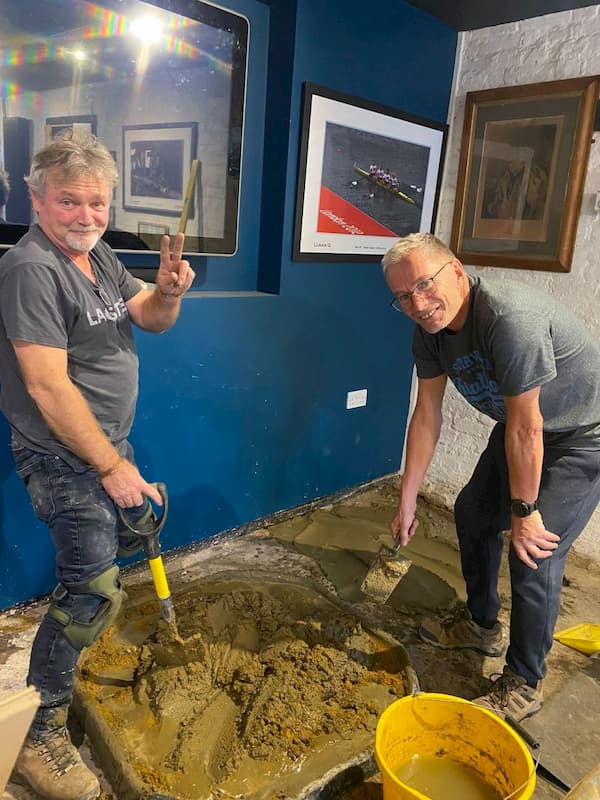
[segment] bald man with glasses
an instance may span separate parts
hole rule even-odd
[[[457,605],[446,619],[425,621],[418,631],[423,640],[441,649],[468,648],[492,657],[504,654],[504,635],[498,615],[501,606],[497,586],[505,531],[510,535],[509,562],[512,592],[509,639],[504,670],[491,683],[488,693],[475,701],[503,717],[510,715],[519,722],[542,707],[542,685],[558,612],[566,556],[600,501],[600,345],[585,326],[551,296],[514,281],[469,276],[451,250],[431,233],[417,233],[399,240],[383,257],[384,276],[393,295],[391,306],[416,322],[412,346],[418,381],[417,401],[408,429],[406,457],[398,510],[391,524],[392,538],[406,546],[417,529],[416,509],[418,493],[433,456],[442,425],[443,398],[448,377],[467,402],[496,423],[472,476],[455,501],[455,518],[468,603]]]

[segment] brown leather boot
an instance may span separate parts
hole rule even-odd
[[[68,706],[52,709],[42,709],[19,754],[14,769],[14,778],[25,782],[38,794],[46,800],[96,800],[100,793],[99,782],[91,770],[84,764],[78,751],[73,745],[66,727]]]

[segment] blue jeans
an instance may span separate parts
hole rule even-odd
[[[546,528],[560,536],[560,542],[549,558],[537,560],[538,569],[534,570],[525,565],[510,547],[509,559],[512,599],[510,622],[510,640],[506,658],[508,667],[533,685],[546,676],[546,657],[552,646],[554,630],[559,611],[565,561],[571,545],[583,530],[600,501],[600,448],[588,450],[570,448],[567,440],[558,444],[545,444],[539,499],[539,506]],[[499,569],[503,548],[503,531],[511,529],[510,492],[504,442],[505,426],[497,423],[469,482],[458,495],[455,505],[455,518],[461,555],[462,572],[466,583],[468,607],[476,623],[489,627],[496,621],[500,606],[497,588]]]
[[[13,451],[18,473],[26,485],[36,516],[47,525],[55,548],[56,576],[59,582],[71,585],[84,584],[102,574],[114,564],[117,552],[119,523],[115,505],[103,488],[96,472],[92,468],[80,473],[76,472],[58,456],[34,452],[13,442]],[[46,613],[33,642],[27,683],[36,687],[41,692],[41,706],[36,718],[43,719],[43,709],[68,704],[72,698],[74,674],[80,652],[64,636],[64,625]],[[89,623],[106,600],[98,595],[65,591],[53,604],[72,616],[75,621]],[[132,521],[139,519],[148,504],[126,511]],[[132,450],[128,444],[127,456],[132,461]]]

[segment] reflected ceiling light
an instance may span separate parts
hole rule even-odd
[[[132,22],[130,28],[130,32],[146,44],[154,43],[160,40],[163,34],[163,28],[161,22],[155,17],[146,16]]]
[[[82,62],[87,59],[86,58],[86,54],[84,50],[80,49],[77,49],[72,52],[72,56],[75,61]]]

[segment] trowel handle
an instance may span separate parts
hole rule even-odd
[[[412,539],[412,538],[418,527],[419,522],[416,516],[412,520],[408,533],[408,540]],[[400,546],[399,540],[395,542],[394,551],[398,550]]]

